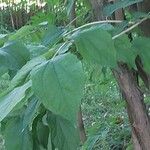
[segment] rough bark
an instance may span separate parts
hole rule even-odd
[[[126,100],[128,115],[129,119],[132,129],[132,138],[134,150],[146,150],[150,149],[150,143],[149,145],[150,135],[150,126],[149,119],[143,100],[144,102],[144,99],[142,93],[139,89],[137,82],[137,75],[128,69],[126,65],[124,64],[125,66],[120,65],[119,68],[119,72],[116,72],[115,75],[121,90],[123,94],[124,99]],[[120,10],[115,12],[115,19],[124,19],[124,15],[122,11],[123,10]],[[140,76],[142,76],[146,84],[148,80],[149,80],[147,75],[145,73],[141,72],[141,70],[143,71],[142,67],[140,66],[140,70],[138,72]],[[131,6],[129,10],[134,11],[138,10],[136,5],[133,6]],[[139,61],[137,61],[138,67],[140,64],[139,65]]]
[[[134,142],[134,149],[136,150],[140,149],[140,147],[137,148],[137,145],[141,145],[141,150],[149,150],[150,148],[150,141],[149,143],[150,137],[150,121],[148,115],[146,111],[146,108],[144,104],[144,98],[142,93],[140,90],[136,80],[136,76],[134,71],[129,69],[127,65],[125,64],[119,64],[119,66],[118,70],[115,70],[114,73],[120,88],[126,101],[129,119],[132,129],[133,134],[134,132],[134,137],[136,137],[132,140],[137,142]]]
[[[79,131],[80,137],[80,139],[83,144],[86,140],[87,139],[85,130],[83,120],[82,111],[80,106],[80,108],[78,114],[78,126],[80,133]]]
[[[92,18],[93,21],[103,20],[104,18],[103,12],[102,9],[104,4],[106,0],[89,0],[90,4],[91,3],[93,15]]]
[[[143,81],[145,85],[149,90],[150,88],[150,75],[145,72],[143,68],[142,61],[141,63],[141,59],[138,55],[135,62],[136,63],[137,69],[139,75]]]
[[[76,19],[75,21],[76,16],[76,12],[75,7],[76,7],[75,2],[76,2],[75,0],[71,10],[69,18],[70,21],[73,26],[76,26]]]
[[[132,140],[134,147],[135,150],[142,150],[138,140],[137,139],[136,134],[133,129],[132,134]]]
[[[140,27],[144,35],[145,36],[149,37],[150,35],[150,19],[146,21],[141,24]],[[150,12],[150,0],[144,0],[142,3],[138,4],[138,9],[139,11],[148,12],[146,13]]]

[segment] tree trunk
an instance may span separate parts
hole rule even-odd
[[[142,150],[141,146],[140,145],[138,140],[137,139],[136,135],[134,131],[132,131],[132,140],[134,147],[135,150]]]
[[[144,104],[144,100],[142,92],[140,91],[137,83],[137,79],[136,75],[133,70],[129,70],[128,66],[124,64],[123,65],[119,65],[119,71],[117,71],[115,72],[115,76],[122,92],[123,96],[126,101],[128,114],[129,119],[132,129],[132,138],[134,150],[149,150],[150,148],[149,139],[150,141],[150,123],[148,115],[146,111],[146,108]],[[124,15],[122,11],[123,10],[120,10],[115,12],[115,19],[124,19]],[[139,70],[139,75],[144,75],[145,82],[146,81],[148,81],[148,77],[140,71]],[[135,4],[134,6],[131,6],[130,9],[132,11],[136,11],[137,8]]]
[[[133,134],[134,148],[136,150],[140,149],[143,150],[149,150],[150,148],[150,121],[148,115],[146,111],[146,108],[144,104],[144,98],[142,92],[141,92],[137,83],[136,76],[135,72],[132,70],[130,70],[126,64],[119,64],[119,69],[114,71],[114,74],[122,92],[124,97],[126,101],[129,119],[132,129]]]
[[[76,15],[76,9],[75,11],[76,5],[75,6],[76,0],[74,0],[74,2],[71,9],[69,19],[72,25],[76,27],[76,19],[75,21]]]
[[[103,12],[102,9],[104,4],[106,0],[89,0],[89,1],[91,4],[93,14],[92,18],[92,22],[93,21],[103,20],[104,18]]]
[[[140,25],[140,27],[144,35],[145,36],[149,37],[150,35],[150,20],[148,20],[144,22]],[[138,4],[138,9],[139,11],[148,12],[146,13],[150,12],[150,0],[144,0],[142,3]]]

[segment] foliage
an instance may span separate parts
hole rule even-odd
[[[120,99],[116,84],[110,72],[112,68],[117,69],[117,62],[125,62],[131,67],[135,69],[135,57],[141,56],[144,68],[149,73],[149,57],[148,52],[150,45],[149,38],[138,36],[131,40],[127,34],[114,35],[118,26],[107,23],[103,24],[99,23],[84,25],[74,29],[69,25],[65,25],[66,20],[61,24],[57,17],[54,19],[54,13],[61,13],[54,9],[59,3],[61,8],[65,8],[60,1],[48,1],[48,4],[52,5],[52,14],[50,20],[41,14],[42,19],[36,16],[32,18],[30,25],[25,26],[13,33],[8,33],[6,39],[0,38],[1,47],[0,50],[0,72],[1,77],[8,75],[10,81],[8,85],[1,93],[0,98],[0,110],[1,132],[5,140],[5,145],[6,149],[19,150],[27,149],[46,150],[75,150],[80,148],[87,149],[115,149],[126,148],[130,139],[130,132],[128,126],[128,122],[124,108],[124,104]],[[81,99],[84,99],[82,105],[89,138],[83,147],[80,146],[79,135],[79,130],[77,124],[77,113],[81,104]],[[123,8],[140,1],[125,1],[127,2],[119,1],[112,10],[108,10],[110,14],[119,8]],[[75,1],[71,0],[66,4],[67,6],[63,13],[69,15],[70,9]],[[140,20],[136,18],[134,23],[130,24],[130,19],[127,23],[127,26],[121,27],[121,30],[126,30],[126,27],[134,25]],[[143,16],[144,19],[149,18],[149,13]],[[85,6],[86,11],[89,11],[89,7]],[[48,24],[44,22],[48,19]],[[102,120],[106,122],[96,121]],[[108,67],[110,70],[106,71]],[[100,69],[100,75],[98,72]],[[95,80],[93,81],[94,76]]]

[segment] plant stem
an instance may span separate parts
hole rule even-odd
[[[139,25],[143,22],[149,18],[144,18],[142,19],[138,22],[132,26],[120,33],[112,37],[113,40],[128,32],[130,31]]]

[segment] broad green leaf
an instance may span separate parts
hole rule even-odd
[[[26,25],[24,26],[18,30],[17,31],[17,32],[9,36],[9,40],[15,40],[22,39],[22,38],[31,34],[32,31],[33,33],[33,30],[35,27],[31,25]]]
[[[124,35],[116,39],[115,40],[115,46],[117,53],[117,61],[122,62],[129,64],[129,66],[134,67],[135,67],[135,60],[136,56],[135,51],[133,48],[131,43],[127,35]]]
[[[48,117],[48,122],[51,133],[50,132],[51,136],[51,138],[53,145],[54,143],[55,148],[58,148],[58,150],[77,150],[77,149],[79,146],[79,137],[77,128],[67,120],[57,115],[51,114]]]
[[[34,70],[32,72],[32,77],[31,75],[33,86],[32,86],[34,93],[38,96],[40,101],[45,105],[45,107],[52,111],[54,113],[60,115],[69,120],[74,121],[76,120],[76,118],[79,106],[81,102],[82,94],[83,96],[84,80],[84,74],[81,62],[73,55],[69,53],[67,54],[61,55],[54,58],[54,59],[50,60],[38,67]]]
[[[0,65],[3,66],[4,66],[11,70],[15,70],[15,71],[21,68],[29,59],[29,52],[28,50],[22,43],[18,42],[10,42],[6,44],[1,48],[0,49]]]
[[[32,44],[28,44],[30,45],[27,45],[28,50],[29,49],[31,56],[31,58],[38,57],[43,54],[47,52],[49,49],[48,48],[44,46],[39,44],[38,45]]]
[[[31,81],[28,82],[22,86],[16,88],[6,95],[0,98],[0,122],[5,118],[18,103],[25,97],[25,93],[28,88],[31,87]]]
[[[33,96],[32,98],[31,96],[31,100],[28,105],[25,111],[24,111],[22,123],[22,130],[25,130],[27,127],[28,126],[31,124],[33,119],[36,115],[38,109],[40,105],[40,103],[37,99],[37,98]]]
[[[133,46],[136,50],[137,56],[138,54],[141,58],[143,63],[144,69],[148,72],[150,72],[150,38],[143,37],[139,37],[135,39],[134,38],[133,45]]]
[[[85,59],[89,62],[100,64],[100,65],[105,66],[114,67],[116,64],[116,51],[114,47],[114,43],[110,34],[106,31],[102,30],[98,28],[89,28],[91,29],[86,29],[82,31],[79,31],[75,33],[74,34],[71,38],[74,40],[76,45],[77,49],[84,59]]]
[[[113,4],[110,4],[104,7],[104,11],[103,9],[105,15],[107,16],[111,16],[112,13],[121,8],[123,8],[127,7],[136,3],[142,2],[144,0],[119,0]]]
[[[6,125],[4,133],[5,145],[6,149],[9,150],[33,150],[32,145],[32,138],[28,128],[26,128],[23,132],[22,129],[22,122],[21,118],[12,118],[14,119],[9,120],[7,124]]]
[[[18,110],[22,110],[27,106],[25,105],[29,105],[28,104],[31,99],[33,95],[33,92],[31,88],[30,88],[26,90],[25,97],[14,107],[12,111],[8,116],[9,117],[10,116],[15,112],[20,111]]]
[[[39,65],[45,61],[47,61],[42,57],[37,57],[39,58],[35,58],[31,60],[28,62],[27,63],[27,64],[22,67],[17,73],[11,81],[11,86],[14,87],[18,86],[20,84],[25,81],[26,78],[29,74],[31,70],[35,67]]]
[[[42,41],[42,45],[51,46],[58,42],[62,37],[62,33],[64,32],[62,29],[57,27],[53,25],[51,25],[48,27],[48,31],[46,31],[46,33]]]

